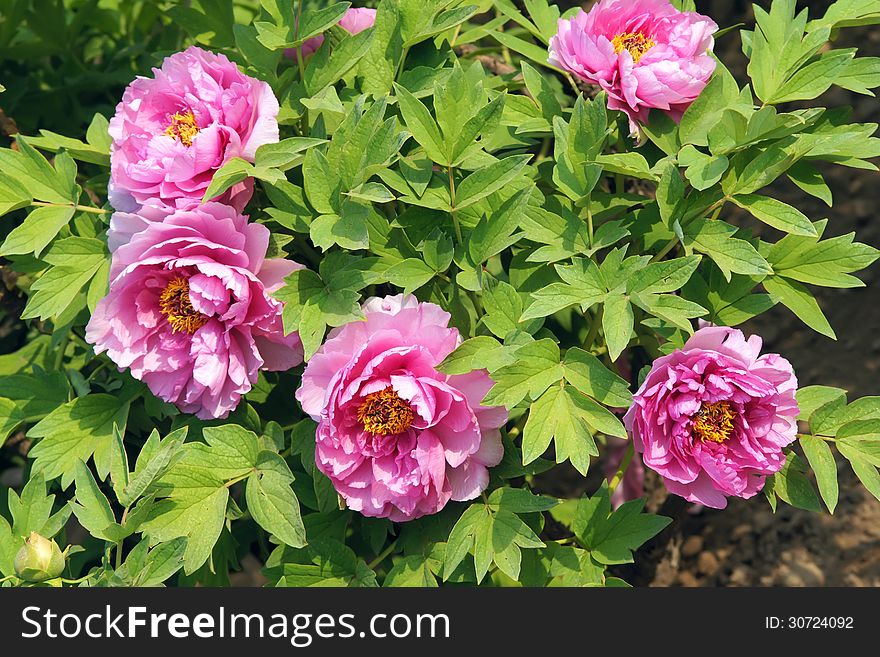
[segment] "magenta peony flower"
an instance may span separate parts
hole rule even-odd
[[[457,329],[448,327],[450,315],[432,303],[420,303],[413,295],[369,299],[362,307],[367,321],[350,323],[329,333],[328,339],[307,365],[297,397],[305,411],[318,422],[316,453],[317,467],[329,477],[350,508],[367,515],[403,522],[440,511],[450,499],[460,501],[472,499],[485,489],[489,480],[488,467],[499,464],[503,451],[499,429],[507,421],[506,409],[479,405],[493,383],[484,370],[450,377],[434,369],[461,342]]]
[[[376,9],[368,8],[349,8],[338,22],[338,26],[353,35],[361,32],[373,26],[376,19]],[[301,47],[302,56],[305,57],[311,55],[320,48],[324,41],[324,35],[319,35],[306,40]],[[292,48],[285,50],[285,56],[294,59],[296,58],[296,49]]]
[[[797,380],[788,361],[776,354],[759,355],[762,342],[757,335],[746,340],[740,330],[708,326],[697,331],[682,349],[656,360],[623,420],[645,465],[660,474],[668,490],[693,502],[716,508],[725,508],[727,496],[748,498],[760,491],[767,476],[780,470],[786,460],[782,448],[796,439],[798,407],[795,398]]]
[[[235,156],[252,162],[258,146],[278,141],[278,102],[268,84],[245,75],[226,57],[194,47],[165,58],[161,69],[154,69],[154,78],[138,77],[127,88],[110,124],[109,131],[112,138],[111,159],[110,201],[117,210],[131,212],[148,202],[183,208],[199,202],[210,183],[214,172]],[[222,198],[241,211],[250,197],[252,187],[241,182]]]
[[[677,121],[705,87],[715,68],[715,61],[710,54],[714,44],[713,34],[719,27],[709,18],[694,12],[680,12],[667,0],[602,0],[587,13],[581,11],[571,20],[558,20],[558,32],[550,41],[550,63],[572,73],[580,79],[598,85],[608,93],[608,108],[624,111],[629,116],[632,133],[638,133],[638,123],[646,123],[651,108],[665,110]]]
[[[145,382],[156,396],[204,419],[225,417],[252,387],[260,370],[285,370],[302,362],[302,346],[297,333],[284,337],[281,319],[282,304],[269,295],[283,285],[283,277],[302,266],[284,259],[265,259],[270,234],[266,226],[248,223],[247,218],[225,204],[211,202],[188,210],[179,210],[137,232],[129,242],[118,247],[111,263],[109,294],[99,302],[86,329],[86,338],[98,354],[105,351],[120,368],[129,368],[134,377]]]

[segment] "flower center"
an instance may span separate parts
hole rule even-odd
[[[383,390],[367,395],[357,412],[357,418],[362,424],[366,432],[383,436],[400,434],[410,427],[414,418],[414,413],[408,402],[399,397],[390,385]]]
[[[624,33],[615,36],[612,40],[616,55],[625,50],[629,51],[632,56],[634,63],[638,63],[645,53],[657,44],[654,40],[647,37],[640,32]]]
[[[161,294],[159,300],[160,311],[165,316],[172,329],[172,333],[182,331],[191,335],[208,322],[210,318],[196,311],[192,305],[189,294],[189,286],[186,278],[179,276],[170,281]]]
[[[194,114],[190,109],[183,112],[175,112],[171,117],[171,121],[164,134],[178,140],[187,147],[191,147],[193,138],[198,134],[200,130],[196,124]]]
[[[736,415],[728,401],[721,401],[715,403],[703,404],[693,419],[692,428],[694,434],[704,441],[710,441],[723,444],[729,438],[734,428],[733,421]]]

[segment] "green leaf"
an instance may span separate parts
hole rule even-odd
[[[333,587],[377,587],[376,574],[342,542],[328,538],[324,538],[311,541],[307,547],[301,550],[286,550],[284,554],[285,561],[277,566],[270,566],[267,573],[274,576],[277,571],[278,585],[296,587],[312,586]]]
[[[373,35],[373,29],[367,29],[355,35],[347,36],[331,49],[326,46],[322,47],[313,57],[306,69],[305,82],[306,89],[309,96],[315,96],[324,88],[337,82],[356,66],[369,50]]]
[[[820,493],[830,513],[833,514],[837,504],[839,493],[838,489],[837,470],[833,455],[830,448],[825,440],[810,435],[800,435],[799,442],[815,475]]]
[[[511,332],[520,328],[519,319],[522,314],[523,306],[521,297],[511,285],[502,281],[487,284],[484,289],[483,306],[485,313],[481,319],[482,323],[496,336],[502,339]]]
[[[812,100],[827,91],[849,67],[855,53],[855,49],[849,50],[832,50],[821,54],[811,63],[801,69],[782,85],[773,95],[772,102],[776,104],[804,100]]]
[[[149,550],[143,565],[135,571],[132,586],[147,587],[160,585],[174,575],[183,567],[186,548],[186,539],[181,537],[159,545]],[[143,544],[148,545],[148,541]]]
[[[6,176],[13,178],[32,198],[42,201],[66,205],[77,203],[78,189],[75,181],[56,169],[23,138],[16,139],[19,150],[0,149],[0,167]]]
[[[257,471],[248,478],[246,489],[246,498],[249,510],[258,524],[284,543],[292,547],[303,547],[306,543],[305,529],[300,516],[299,503],[290,485],[294,478],[287,465],[281,457],[271,452],[263,452],[257,465]]]
[[[158,432],[154,430],[138,457],[136,467],[122,493],[118,495],[119,502],[128,508],[139,498],[146,493],[149,488],[165,474],[182,455],[181,447],[186,435],[186,430],[174,432],[161,441]]]
[[[403,288],[405,294],[409,294],[425,285],[433,279],[435,271],[419,258],[408,258],[394,265],[385,271],[385,277],[394,285]]]
[[[747,241],[733,237],[738,232],[736,228],[724,222],[699,219],[687,225],[684,233],[686,246],[709,256],[718,266],[727,280],[731,281],[731,274],[736,273],[746,275],[761,276],[772,273],[772,269],[764,257]]]
[[[105,245],[97,239],[78,237],[69,237],[56,242],[42,258],[53,266],[31,285],[31,295],[22,314],[23,319],[35,318],[46,319],[60,314],[68,308],[82,289],[100,269],[106,258]]]
[[[833,201],[832,192],[821,174],[813,167],[805,161],[800,161],[790,168],[787,173],[788,178],[803,191],[822,200],[831,208]]]
[[[634,274],[628,282],[627,288],[630,293],[647,294],[652,294],[677,291],[688,281],[700,263],[701,256],[689,256],[650,264]]]
[[[853,242],[854,232],[849,234],[821,241],[818,235],[811,237],[787,236],[772,247],[767,257],[775,272],[780,275],[803,283],[833,287],[851,288],[865,286],[860,280],[848,273],[865,268],[874,262],[880,254],[878,250],[868,245]],[[826,224],[824,220],[814,224],[820,236]]]
[[[0,376],[0,397],[14,401],[23,421],[36,421],[47,415],[60,406],[68,401],[70,387],[64,373],[59,371],[45,372],[36,366],[31,373]]]
[[[76,503],[70,502],[72,510],[81,525],[94,536],[109,541],[119,541],[129,533],[117,523],[109,502],[105,495],[101,492],[90,470],[82,461],[78,460],[75,465]]]
[[[779,276],[771,276],[763,281],[763,285],[772,298],[776,299],[791,310],[806,324],[811,328],[825,336],[836,339],[836,334],[813,296],[803,285]]]
[[[581,392],[590,396],[606,406],[622,408],[627,408],[631,405],[632,395],[625,381],[604,366],[598,358],[587,352],[575,347],[567,350],[564,360],[564,373],[565,379]]]
[[[182,470],[165,476],[171,489],[167,497],[158,502],[151,508],[142,528],[143,534],[149,537],[151,546],[183,537],[187,539],[184,557],[184,572],[191,575],[207,561],[223,528],[228,500],[228,490],[212,472],[195,469]]]
[[[880,86],[880,57],[861,57],[850,61],[843,72],[838,75],[834,81],[836,85],[854,92],[871,96],[876,95],[870,90]]]
[[[550,386],[562,379],[564,370],[559,362],[560,354],[558,345],[552,339],[543,339],[525,345],[516,351],[517,362],[499,369],[492,374],[496,383],[483,400],[483,405],[500,405],[512,408],[525,398],[536,399]]]
[[[701,191],[709,189],[719,182],[729,166],[729,158],[724,155],[706,155],[689,145],[684,147],[679,155],[679,163],[686,168],[685,176],[695,189]]]
[[[448,166],[450,164],[447,160],[440,129],[424,104],[403,87],[395,83],[394,88],[400,110],[407,128],[412,134],[415,140],[425,149],[425,153],[436,163]]]
[[[25,418],[23,413],[15,402],[6,398],[0,397],[0,445],[1,447],[9,435],[17,426],[23,422]]]
[[[868,461],[861,458],[856,453],[843,453],[848,459],[853,470],[861,482],[870,493],[880,501],[880,473],[876,467]]]
[[[846,404],[846,391],[839,388],[824,386],[806,386],[797,390],[796,397],[800,413],[798,417],[798,421],[809,421],[815,411],[826,404],[837,401],[841,406]]]
[[[36,459],[34,468],[42,473],[48,481],[61,476],[62,487],[66,488],[73,480],[77,461],[87,462],[93,456],[99,476],[102,480],[109,474],[111,448],[114,426],[125,428],[129,407],[126,401],[110,394],[92,394],[78,398],[59,407],[29,430],[28,437],[41,439],[30,450],[29,456]]]
[[[455,209],[462,209],[499,190],[513,181],[521,172],[531,158],[530,154],[520,156],[512,156],[499,160],[468,175],[457,187],[455,198]]]
[[[327,140],[303,137],[291,137],[278,142],[264,144],[257,149],[255,156],[255,167],[273,167],[285,170],[290,168],[301,162],[304,156],[302,154],[317,145],[325,143]]]
[[[579,501],[572,529],[584,547],[590,550],[593,558],[601,563],[611,565],[633,562],[633,551],[655,536],[671,522],[671,518],[642,513],[645,502],[643,498],[624,503],[617,511],[612,511],[607,483],[603,483],[598,494],[592,498],[584,498]]]
[[[598,456],[598,451],[590,427],[587,423],[589,404],[595,404],[573,388],[569,387],[552,386],[536,401],[531,405],[528,418],[523,432],[522,457],[524,466],[531,463],[544,454],[554,436],[556,441],[556,458],[559,463],[570,459],[574,467],[585,476],[589,467],[590,456]]]
[[[880,397],[863,397],[847,405],[844,397],[836,397],[836,398],[817,409],[813,414],[810,420],[811,429],[815,435],[834,436],[846,425],[859,420],[872,420],[880,418]]]
[[[399,559],[385,577],[383,587],[413,587],[434,588],[438,586],[436,577],[432,571],[428,558],[418,555],[412,555]]]
[[[489,366],[496,353],[503,350],[500,344],[495,338],[488,336],[477,336],[477,337],[466,340],[454,351],[445,358],[437,367],[438,371],[452,375],[468,373],[476,369],[497,369]]]
[[[818,496],[804,473],[804,465],[797,455],[790,453],[782,469],[774,475],[774,491],[780,499],[793,506],[810,511],[820,512],[821,508]]]
[[[302,22],[300,26],[298,37],[295,43],[300,43],[327,30],[341,19],[351,5],[349,2],[340,2],[323,8],[307,11],[302,14]]]
[[[511,236],[516,231],[533,190],[529,187],[518,192],[502,203],[493,211],[484,214],[474,229],[467,243],[468,253],[473,264],[477,266],[517,242],[520,234]]]
[[[0,179],[0,215],[31,205],[33,197],[24,186],[12,177],[7,177],[4,179]],[[0,161],[2,161],[2,154],[4,151],[0,150]]]
[[[748,212],[761,221],[781,231],[795,235],[816,236],[816,231],[813,225],[805,215],[795,208],[781,201],[768,197],[752,194],[743,194],[731,197],[731,201]]]
[[[233,6],[223,0],[194,0],[190,3],[173,5],[168,8],[168,15],[175,24],[181,26],[199,43],[212,46],[233,46],[235,42],[232,27],[234,23]]]
[[[467,508],[450,533],[446,550],[443,576],[446,581],[470,551],[474,556],[475,571],[478,583],[482,580],[493,562],[506,574],[513,579],[518,579],[521,562],[521,548],[536,548],[545,546],[530,527],[516,514],[503,509],[494,512],[491,506],[474,504]]]
[[[679,170],[674,164],[668,162],[663,168],[656,192],[656,198],[661,218],[666,226],[672,226],[675,221],[679,219],[680,209],[685,196],[685,184],[681,177]]]
[[[633,331],[634,321],[633,310],[628,298],[624,295],[619,293],[609,293],[604,302],[604,311],[602,317],[602,326],[611,360],[616,361],[629,343]]]
[[[559,501],[549,497],[534,494],[527,490],[519,488],[502,487],[494,490],[488,499],[488,505],[495,510],[504,510],[514,513],[532,513],[546,511],[551,509],[558,505]]]
[[[32,253],[39,257],[44,248],[56,237],[61,229],[68,224],[73,217],[75,211],[73,207],[39,207],[32,211],[21,225],[13,229],[0,247],[0,255],[6,256],[16,254],[28,254]]]

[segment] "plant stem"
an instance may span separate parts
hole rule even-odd
[[[66,350],[70,342],[72,329],[70,329],[63,339],[56,354],[54,362],[54,368],[56,371],[60,371],[62,367]]]
[[[594,232],[593,217],[590,202],[588,198],[588,202],[585,207],[585,211],[588,227],[588,232],[589,246],[591,250],[593,248],[594,240]]]
[[[409,47],[403,47],[400,58],[394,79],[396,81],[398,80],[404,69],[404,64],[407,57],[409,51]]]
[[[591,325],[587,336],[584,342],[584,351],[590,351],[597,338],[600,326],[603,319],[604,306],[600,306]]]
[[[463,239],[461,230],[456,213],[455,207],[456,205],[456,196],[453,172],[453,167],[447,167],[450,193],[451,214],[453,222],[456,238],[459,245],[463,245]]]
[[[229,488],[233,485],[247,478],[251,475],[253,471],[249,470],[248,472],[244,474],[234,478],[228,481],[224,484],[224,487]]]
[[[52,207],[73,208],[78,211],[96,214],[110,214],[109,211],[88,206],[69,204],[62,204],[38,201],[34,201],[30,204],[33,206],[46,207]]]
[[[651,258],[650,263],[659,261],[675,248],[679,241],[677,236],[666,244],[661,251]]]
[[[728,199],[726,196],[710,206],[706,210],[695,215],[712,213],[710,220],[716,220]],[[665,245],[661,251],[651,258],[650,263],[659,261],[673,249],[680,241],[677,236]],[[691,216],[684,219],[682,225],[682,230],[695,217]]]
[[[294,41],[298,40],[302,11],[304,0],[300,0],[297,4],[297,14],[294,25]],[[301,46],[296,48],[296,57],[300,75],[300,79],[304,81],[304,66],[302,58]]]
[[[367,566],[372,570],[388,557],[393,551],[396,546],[397,541],[396,540],[391,543],[373,560]]]
[[[18,577],[14,575],[13,575],[8,576],[3,578],[0,578],[0,584],[13,580],[18,579]]]
[[[608,487],[610,496],[614,492],[621,482],[631,462],[634,455],[634,445],[631,439],[628,444],[627,449],[620,466],[610,482]]]
[[[61,578],[61,582],[67,584],[78,584],[89,579],[91,575],[86,575],[82,577],[77,579],[69,579]]]

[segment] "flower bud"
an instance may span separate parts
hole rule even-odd
[[[36,583],[59,577],[63,572],[65,565],[64,555],[55,541],[47,539],[36,532],[32,532],[16,555],[14,562],[15,573],[23,580]]]

